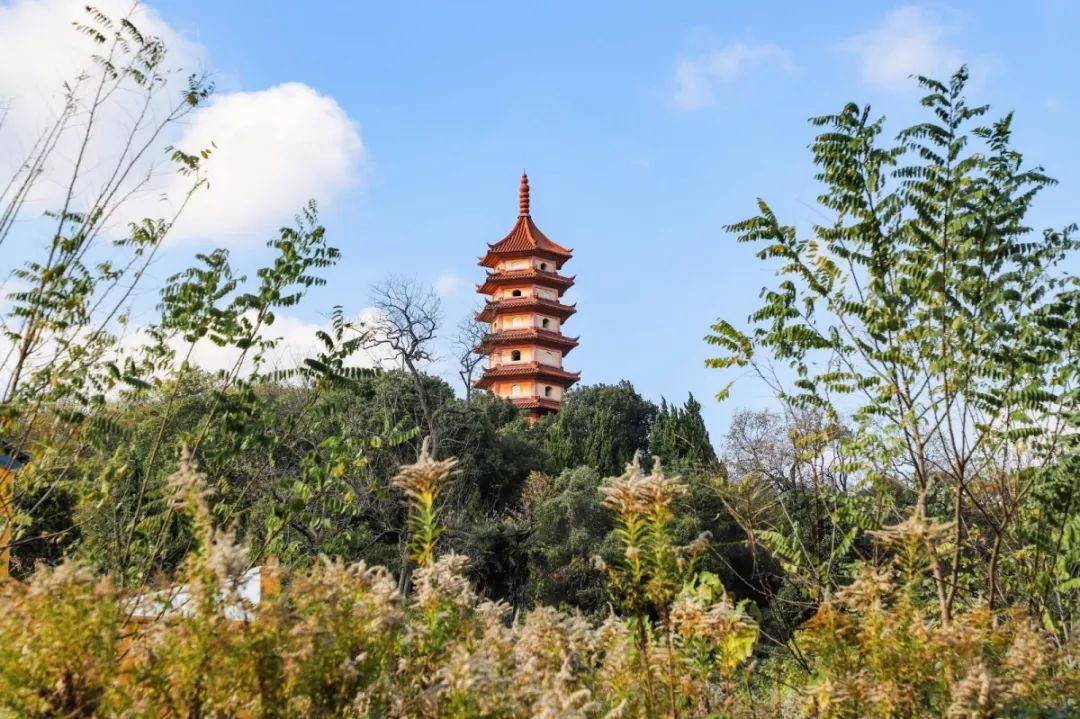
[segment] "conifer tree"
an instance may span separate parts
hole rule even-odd
[[[717,458],[709,437],[701,412],[701,404],[690,394],[685,404],[681,407],[673,404],[669,405],[664,398],[653,424],[650,436],[649,451],[652,456],[661,458],[667,465],[688,466],[699,468],[709,468],[716,464]]]

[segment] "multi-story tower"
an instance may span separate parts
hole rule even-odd
[[[499,242],[491,245],[478,264],[489,269],[485,282],[478,286],[478,292],[488,297],[477,319],[490,324],[490,330],[476,350],[488,356],[488,366],[475,386],[511,400],[516,407],[529,410],[530,421],[560,408],[565,391],[579,379],[579,374],[563,369],[563,359],[579,342],[562,334],[562,324],[576,311],[574,305],[563,304],[561,298],[575,280],[558,272],[573,252],[546,238],[530,217],[528,177],[523,173],[520,186],[519,215],[510,233]]]

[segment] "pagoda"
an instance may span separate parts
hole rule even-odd
[[[559,270],[572,257],[572,251],[552,241],[541,232],[531,218],[528,177],[523,173],[520,186],[518,218],[509,234],[499,242],[492,244],[478,263],[489,270],[484,282],[478,286],[478,292],[486,296],[485,307],[475,316],[479,321],[489,323],[490,329],[475,351],[488,356],[488,366],[474,386],[508,399],[517,407],[528,410],[530,421],[559,410],[566,390],[579,379],[580,373],[564,370],[563,359],[578,343],[578,339],[562,334],[563,323],[576,311],[574,304],[563,304],[561,297],[574,283],[574,278],[560,274]]]

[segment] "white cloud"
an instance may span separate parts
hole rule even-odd
[[[5,154],[21,147],[26,153],[49,119],[55,116],[62,106],[64,82],[73,82],[80,73],[92,71],[91,54],[102,52],[102,47],[74,28],[73,23],[87,23],[89,18],[82,0],[14,0],[9,3],[0,3],[0,103],[10,107],[1,134],[4,161],[16,156]],[[175,31],[150,7],[139,4],[129,17],[143,34],[162,38],[168,49],[168,64],[192,72],[198,72],[204,64],[204,50]],[[127,15],[134,5],[130,0],[101,0],[92,4],[110,17],[118,19]]]
[[[64,107],[65,83],[78,87],[77,77],[96,71],[90,56],[106,50],[73,27],[73,23],[87,23],[91,19],[79,0],[15,0],[9,4],[0,4],[0,106],[7,107],[0,130],[0,181],[5,182],[29,156],[44,130],[52,126]],[[125,91],[112,95],[104,110],[97,114],[82,166],[85,181],[76,188],[76,201],[101,185],[116,161],[121,145],[139,113],[141,99]],[[169,27],[153,9],[141,4],[133,10],[131,0],[103,0],[94,4],[105,14],[117,20],[127,15],[145,36],[161,37],[168,49],[166,65],[177,69],[178,82],[188,73],[198,73],[205,67],[204,50]],[[55,208],[64,191],[87,124],[84,115],[76,118],[62,135],[29,202],[23,217],[38,215],[44,210]],[[156,93],[147,117],[165,117],[179,98],[179,89],[169,86],[166,93]],[[87,78],[80,87],[83,108],[87,107],[93,81]]]
[[[437,294],[442,297],[448,297],[457,294],[463,285],[463,280],[456,274],[452,272],[444,272],[437,277],[434,283],[434,288]]]
[[[153,160],[154,178],[127,202],[112,224],[124,227],[124,221],[145,216],[170,217],[191,181],[177,176],[162,152],[170,144],[191,153],[216,146],[204,165],[210,185],[195,195],[171,235],[172,242],[204,240],[220,244],[262,243],[277,227],[288,223],[309,198],[330,205],[341,192],[355,182],[363,165],[364,146],[356,125],[335,100],[303,84],[290,82],[259,91],[217,93],[209,105],[189,115],[147,155]],[[92,67],[87,58],[102,49],[72,28],[72,21],[86,21],[83,3],[76,0],[15,0],[9,5],[0,5],[0,106],[11,106],[0,130],[0,187],[32,148],[34,142],[63,105],[63,82]],[[162,119],[177,100],[187,74],[208,69],[204,50],[171,28],[151,7],[139,6],[133,21],[146,34],[161,36],[169,50],[166,66],[185,68],[173,75],[164,95],[151,107],[154,116]],[[77,195],[89,197],[109,171],[137,112],[134,97],[126,103],[119,94],[111,113],[100,117],[87,162],[87,178]],[[26,210],[28,216],[54,207],[66,186],[62,181],[76,154],[80,133],[75,126],[60,146]],[[112,17],[120,18],[131,8],[131,0],[103,0],[94,4]],[[149,160],[132,177],[128,188],[152,169]]]
[[[698,108],[714,104],[719,87],[723,85],[729,85],[740,79],[746,72],[765,67],[775,67],[791,71],[794,66],[790,52],[784,48],[771,44],[749,44],[740,42],[693,57],[682,57],[677,64],[674,78],[675,88],[671,100],[676,106],[684,108]]]
[[[326,348],[315,336],[319,329],[332,335],[332,328],[329,323],[313,322],[286,315],[277,315],[273,324],[262,329],[259,337],[278,340],[276,346],[265,353],[261,371],[266,372],[299,367],[305,358],[314,357]],[[221,347],[203,338],[193,347],[189,360],[195,366],[208,372],[232,371],[242,352],[234,347]],[[140,348],[150,341],[143,325],[124,330],[118,339],[117,352],[112,358],[138,355]],[[382,347],[371,351],[362,350],[353,355],[348,364],[358,367],[387,366],[389,355]],[[13,348],[9,339],[0,334],[0,388],[6,387],[14,357],[9,354]],[[53,360],[58,345],[50,340],[36,352],[28,364],[30,372]],[[176,354],[176,363],[180,363],[188,353],[189,345],[180,337],[174,337],[168,344]],[[373,308],[367,308],[353,321],[358,330],[362,322],[369,322],[378,315]],[[239,369],[240,376],[248,376],[256,369],[251,357],[246,356]],[[94,328],[85,328],[77,336],[87,336]]]
[[[170,241],[213,239],[235,244],[260,243],[313,197],[325,205],[355,181],[365,150],[356,125],[335,100],[299,83],[286,83],[262,91],[229,93],[213,98],[209,106],[196,112],[176,145],[189,153],[214,146],[204,168],[209,179],[208,188],[197,192],[170,235]],[[180,200],[188,180],[178,177],[166,191],[172,203]],[[147,203],[156,201],[147,194],[134,206],[144,214],[161,213]]]
[[[878,28],[851,38],[841,45],[842,49],[859,56],[861,74],[868,84],[885,89],[915,88],[910,76],[921,75],[944,79],[953,73],[962,63],[961,53],[946,42],[947,29],[924,8],[917,6],[906,6],[890,12]]]
[[[264,339],[278,339],[277,345],[266,353],[261,371],[289,369],[299,366],[306,358],[313,357],[325,348],[316,337],[316,332],[322,330],[329,333],[331,329],[328,323],[311,322],[294,317],[277,315],[272,325],[259,333]],[[205,371],[232,370],[240,356],[240,351],[234,347],[220,347],[205,339],[197,343],[191,355],[191,362]],[[354,355],[350,364],[362,367],[373,367],[378,365],[381,358],[366,352],[362,351]],[[246,358],[240,369],[240,375],[250,374],[255,368],[250,358]],[[171,346],[179,353],[187,351],[187,345],[178,339]],[[361,318],[369,316],[371,311],[366,309]]]

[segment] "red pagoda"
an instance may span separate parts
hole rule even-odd
[[[487,296],[485,306],[476,316],[479,321],[490,323],[490,330],[475,351],[488,356],[488,367],[474,385],[510,400],[517,407],[528,410],[531,422],[560,408],[565,391],[578,380],[580,374],[563,369],[563,358],[578,344],[578,340],[562,334],[562,324],[576,311],[574,305],[563,304],[561,297],[574,283],[574,278],[558,273],[573,252],[546,238],[530,217],[528,177],[523,173],[520,186],[519,215],[510,233],[499,242],[491,245],[479,264],[490,270],[477,292]]]

